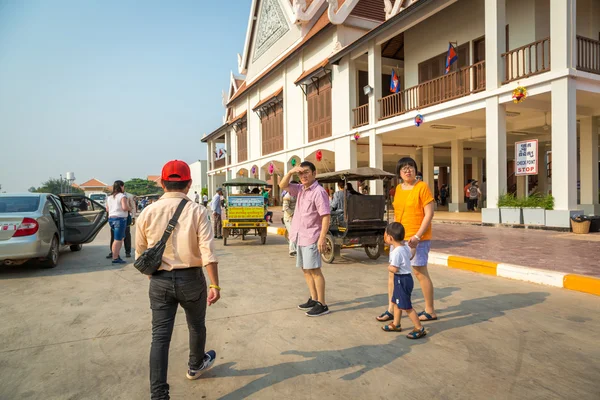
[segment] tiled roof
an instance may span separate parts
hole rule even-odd
[[[94,178],[93,178],[78,186],[82,188],[89,187],[107,187],[108,185]]]
[[[274,70],[281,65],[298,50],[302,47],[313,37],[318,33],[330,25],[330,23],[326,9],[321,16],[300,43],[299,43],[291,49],[282,57],[269,68],[262,73],[249,84],[245,81],[239,89],[228,102],[227,105],[231,104],[245,92],[259,82]]]
[[[159,175],[148,175],[147,178],[148,181],[159,182],[160,182],[161,178],[161,176]]]
[[[282,94],[283,90],[283,87],[282,87],[277,90],[277,91],[260,101],[254,106],[252,110],[254,111],[256,110],[268,102],[272,100]]]
[[[309,78],[316,73],[321,69],[322,69],[329,64],[329,60],[327,57],[325,60],[313,67],[305,71],[298,77],[294,83],[297,85],[307,78]]]
[[[247,112],[248,111],[243,111],[241,114],[235,117],[230,121],[228,121],[228,124],[232,124],[240,120],[246,116]]]

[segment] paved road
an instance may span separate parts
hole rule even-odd
[[[410,341],[402,334],[382,332],[374,319],[386,301],[385,289],[386,273],[384,259],[374,263],[359,251],[346,251],[341,261],[325,269],[331,315],[309,319],[295,305],[307,298],[302,276],[294,267],[281,237],[270,237],[264,247],[256,241],[233,241],[225,249],[219,244],[223,299],[208,311],[208,347],[217,350],[218,362],[200,381],[186,381],[187,331],[183,315],[178,315],[171,348],[169,379],[173,399],[284,399],[370,399],[387,398],[420,399],[597,399],[600,392],[600,299],[595,296],[439,267],[432,268],[440,320],[427,325],[431,333],[423,340]],[[114,267],[105,259],[108,236],[105,230],[93,245],[84,246],[83,252],[62,254],[57,269],[7,268],[0,270],[2,323],[0,329],[0,399],[147,399],[149,394],[147,378],[150,337],[150,315],[147,293],[148,280],[131,266]],[[420,289],[414,293],[418,309],[423,306]]]

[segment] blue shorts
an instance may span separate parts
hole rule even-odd
[[[408,310],[412,309],[411,296],[414,285],[414,281],[411,274],[394,274],[394,288],[392,297],[391,302],[395,304],[399,309],[404,310]]]
[[[109,217],[109,224],[114,236],[114,240],[120,241],[124,239],[127,225],[127,218]]]
[[[428,257],[430,250],[431,244],[431,240],[425,240],[419,242],[416,249],[416,253],[414,257],[411,261],[411,265],[414,267],[423,267],[427,266],[428,262]]]

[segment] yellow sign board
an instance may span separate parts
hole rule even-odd
[[[230,220],[245,219],[264,219],[265,212],[264,211],[264,207],[228,207],[228,217]]]

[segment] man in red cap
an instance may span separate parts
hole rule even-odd
[[[185,204],[177,223],[166,245],[159,270],[150,277],[149,297],[152,314],[152,340],[150,356],[150,383],[152,399],[169,399],[169,387],[167,379],[169,348],[178,305],[181,305],[185,312],[189,331],[189,344],[190,348],[187,379],[198,379],[201,374],[213,365],[217,355],[214,350],[205,351],[206,336],[205,317],[207,307],[217,302],[220,297],[217,260],[214,252],[213,233],[208,219],[207,210],[189,199],[187,195],[192,183],[189,165],[182,161],[174,160],[169,162],[162,168],[161,185],[166,192],[159,200],[143,210],[136,223],[136,257],[140,256],[145,250],[154,246],[161,238],[170,220],[181,203]],[[211,284],[207,287],[202,267],[206,268]]]

